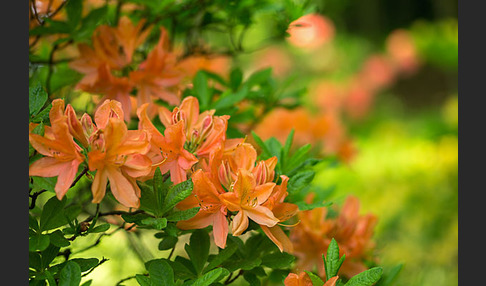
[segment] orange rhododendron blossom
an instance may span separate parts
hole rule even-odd
[[[145,29],[145,31],[142,31],[143,26],[147,20],[141,19],[135,27],[132,22],[128,17],[122,16],[119,20],[117,28],[114,30],[114,34],[119,44],[123,49],[127,62],[131,62],[133,54],[137,47],[141,45],[145,40],[150,33],[150,29]]]
[[[172,105],[180,104],[180,98],[176,91],[182,77],[182,71],[176,67],[176,55],[168,50],[168,38],[166,30],[161,27],[161,34],[157,44],[147,56],[146,60],[140,64],[137,70],[130,72],[129,77],[139,92],[137,94],[138,105],[140,106],[145,103],[152,103],[152,97],[161,99]]]
[[[137,111],[139,119],[139,129],[146,130],[151,136],[151,142],[152,148],[148,155],[152,158],[154,171],[158,166],[163,174],[170,170],[171,181],[176,184],[187,180],[187,171],[191,169],[192,166],[198,162],[198,158],[183,148],[186,142],[186,136],[184,130],[184,122],[180,121],[175,124],[168,126],[165,130],[163,135],[155,128],[147,114],[148,103],[146,103],[139,107],[138,111]]]
[[[300,271],[307,270],[312,271],[317,266],[320,277],[325,277],[324,265],[322,258],[322,254],[326,252],[333,237],[338,242],[340,249],[346,258],[340,269],[341,275],[349,278],[367,269],[364,262],[371,259],[370,250],[375,246],[371,239],[377,218],[373,214],[359,215],[359,200],[355,197],[349,196],[342,207],[339,211],[339,215],[335,218],[327,218],[327,208],[317,208],[312,210],[299,212],[298,216],[300,220],[299,224],[290,230],[290,238],[294,247],[294,254],[297,258],[296,269]]]
[[[150,138],[148,132],[141,130],[128,130],[124,121],[118,117],[124,115],[116,112],[121,110],[119,103],[106,101],[99,109],[95,115],[95,122],[103,127],[98,129],[92,136],[94,137],[92,149],[88,154],[88,164],[91,171],[97,170],[92,186],[93,198],[93,203],[99,203],[105,194],[107,181],[109,180],[112,193],[119,202],[128,207],[139,207],[140,189],[136,183],[136,178],[146,176],[151,170],[152,161],[145,154],[149,151],[150,145]],[[106,107],[110,107],[108,112],[106,112]]]
[[[46,126],[45,136],[29,133],[29,140],[33,148],[46,157],[41,158],[32,163],[29,167],[29,176],[52,177],[57,176],[57,182],[55,186],[56,197],[61,200],[69,189],[75,178],[79,165],[83,162],[85,157],[80,152],[82,149],[75,143],[69,129],[67,116],[63,115],[64,107],[64,101],[61,99],[57,99],[52,102],[52,107],[49,115],[50,117],[51,127]]]
[[[100,102],[103,103],[107,99],[115,100],[121,103],[124,113],[124,117],[125,121],[130,121],[131,106],[130,93],[133,88],[133,86],[127,77],[116,77],[112,75],[108,66],[105,64],[98,67],[98,76],[95,82],[91,85],[78,84],[79,88],[91,93],[98,93],[104,95]]]
[[[215,244],[221,248],[225,248],[228,231],[227,209],[223,202],[221,201],[220,194],[225,192],[220,185],[216,184],[200,169],[191,176],[194,186],[193,195],[176,206],[181,209],[186,209],[194,207],[196,204],[201,207],[199,211],[192,219],[177,222],[177,226],[182,229],[195,229],[204,228],[212,224]]]
[[[232,191],[222,194],[221,198],[224,202],[229,210],[237,213],[233,220],[232,231],[233,235],[237,236],[243,233],[247,229],[249,222],[248,218],[250,218],[258,224],[271,227],[276,225],[280,221],[274,215],[270,209],[261,205],[268,199],[275,186],[275,183],[267,183],[257,186],[255,179],[252,173],[244,169],[239,169],[238,171],[237,178],[232,186]]]
[[[303,271],[298,275],[294,273],[289,273],[287,277],[285,278],[284,283],[285,286],[311,286],[313,285],[312,281],[309,276],[306,272]],[[337,281],[339,277],[338,276],[334,276],[326,282],[323,286],[335,286]]]
[[[198,99],[192,96],[187,96],[182,102],[179,107],[175,107],[171,113],[166,107],[159,107],[159,118],[166,127],[173,125],[180,121],[183,121],[185,134],[187,139],[187,150],[195,154],[200,157],[208,158],[210,153],[220,146],[226,138],[227,122],[230,116],[213,116],[215,110],[204,111],[203,113],[199,114],[199,104]]]
[[[326,43],[330,41],[334,36],[335,29],[333,24],[328,18],[318,14],[307,14],[294,21],[290,23],[289,27],[287,31],[290,35],[288,39],[289,42],[296,47],[313,49],[321,46]]]

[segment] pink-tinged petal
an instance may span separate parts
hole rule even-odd
[[[194,186],[193,192],[204,201],[219,202],[219,193],[213,183],[206,174],[200,168],[191,176]]]
[[[173,161],[169,163],[168,162],[169,172],[170,170],[171,181],[175,184],[177,184],[187,180],[187,175],[186,170],[182,169],[179,165],[177,161]]]
[[[335,286],[337,281],[339,278],[339,276],[335,276],[331,278],[327,281],[326,282],[323,286]]]
[[[162,147],[164,151],[167,150],[176,150],[178,151],[182,149],[186,140],[186,138],[184,130],[184,122],[180,121],[175,124],[168,126],[164,132],[165,140],[165,141]]]
[[[297,274],[293,273],[289,273],[287,277],[285,278],[284,283],[285,286],[302,286],[299,283],[299,276]]]
[[[123,139],[123,143],[117,149],[117,154],[145,154],[149,151],[151,146],[149,139],[149,135],[146,131],[140,130],[128,130]]]
[[[139,129],[144,130],[146,130],[151,136],[151,140],[155,142],[156,145],[160,145],[164,140],[163,136],[153,124],[147,114],[148,103],[146,103],[142,105],[137,109],[137,115],[139,119]]]
[[[91,187],[93,198],[92,203],[100,203],[103,198],[105,195],[106,191],[106,187],[108,178],[106,170],[102,169],[98,169],[96,173]]]
[[[260,185],[255,187],[254,191],[251,195],[252,197],[256,197],[257,199],[258,205],[260,205],[264,203],[269,197],[272,193],[276,185],[275,183],[266,183],[262,185]]]
[[[137,191],[131,182],[123,175],[119,169],[111,168],[107,168],[106,170],[110,183],[110,187],[111,191],[116,199],[122,204],[127,207],[132,207],[139,208],[139,198],[137,195]]]
[[[220,248],[224,249],[226,245],[226,243],[228,232],[228,222],[226,217],[221,211],[217,211],[217,212],[213,214],[213,233],[215,244]]]
[[[231,211],[237,211],[241,210],[240,201],[239,197],[233,192],[226,192],[228,193],[224,193],[219,196],[220,199],[227,208]]]
[[[293,251],[293,245],[289,238],[279,226],[269,227],[262,225],[261,226],[261,227],[264,232],[277,246],[281,252],[285,252],[292,253]]]
[[[100,105],[98,107],[95,113],[94,118],[97,127],[101,129],[105,128],[105,127],[108,122],[109,118],[115,118],[124,119],[124,112],[122,108],[122,103],[119,102],[115,100],[111,100],[107,99]]]
[[[106,125],[104,132],[104,139],[106,151],[108,155],[106,156],[112,156],[123,155],[118,153],[117,147],[121,145],[126,134],[128,130],[125,122],[121,119],[114,118],[110,118],[110,119]]]
[[[248,227],[249,223],[248,217],[244,211],[240,211],[233,219],[232,232],[233,236],[238,236],[242,234]]]
[[[256,183],[252,173],[245,169],[239,169],[238,172],[236,181],[234,183],[234,192],[241,200],[245,200],[255,188]]]
[[[245,208],[245,211],[250,219],[261,225],[266,225],[264,226],[272,227],[276,225],[279,221],[274,215],[271,210],[265,207],[261,206],[258,206],[254,208]]]
[[[255,149],[251,144],[247,143],[242,143],[241,145],[237,146],[233,155],[232,161],[232,167],[234,170],[243,169],[251,171],[253,168],[255,164],[257,156],[257,153]]]
[[[58,176],[62,169],[70,166],[71,162],[63,162],[51,157],[43,157],[33,162],[29,167],[29,176],[49,177],[53,177]]]
[[[124,172],[129,176],[135,178],[144,176],[148,175],[149,172],[150,174],[152,162],[147,156],[139,154],[135,154],[127,156],[127,159],[122,167]]]
[[[287,220],[296,215],[299,210],[297,205],[290,203],[280,203],[276,205],[275,206],[272,210],[275,216],[282,222]]]
[[[74,136],[73,137],[80,141],[83,146],[88,146],[88,140],[86,135],[80,122],[77,118],[76,114],[73,108],[69,103],[66,107],[65,114],[67,118],[70,133]]]
[[[190,127],[194,127],[194,126],[198,120],[199,114],[199,104],[198,99],[192,96],[189,96],[185,98],[184,99],[180,105],[179,109],[184,113],[184,115],[186,122],[186,126]],[[191,129],[193,128],[188,128]]]
[[[159,109],[158,113],[159,119],[163,125],[167,128],[168,126],[172,124],[171,120],[172,116],[172,112],[170,111],[165,107],[161,106]]]
[[[54,99],[51,104],[52,104],[52,106],[49,112],[49,116],[51,124],[51,126],[55,122],[59,120],[63,120],[65,119],[64,114],[64,100],[62,99]]]
[[[181,150],[181,153],[178,158],[178,163],[181,168],[185,170],[187,170],[191,169],[192,166],[198,162],[198,159],[192,154],[186,150],[182,149],[184,150]]]
[[[178,221],[176,225],[177,225],[177,227],[184,230],[195,229],[205,228],[213,223],[213,214],[200,210],[194,217],[188,220],[184,221]]]
[[[57,179],[57,184],[56,182],[55,189],[56,195],[59,200],[63,200],[62,199],[71,186],[74,180],[79,166],[82,162],[83,161],[78,161],[74,160],[68,163],[70,163],[70,164],[61,170]]]
[[[197,197],[193,194],[191,194],[183,200],[177,204],[177,209],[182,210],[186,210],[192,208],[201,206],[200,205],[200,203]]]

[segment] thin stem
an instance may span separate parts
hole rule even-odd
[[[91,273],[93,270],[105,262],[109,260],[103,257],[101,261],[95,266],[91,268],[88,272],[82,275],[81,277],[84,277]]]
[[[38,192],[36,192],[31,195],[29,193],[29,198],[30,196],[32,200],[30,205],[29,208],[29,209],[33,209],[35,206],[36,201],[39,195],[47,191],[47,190],[43,189],[45,190],[42,190]]]

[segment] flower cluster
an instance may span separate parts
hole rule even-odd
[[[71,105],[64,108],[64,100],[55,99],[50,114],[51,126],[47,126],[44,136],[30,133],[30,142],[37,151],[45,156],[31,164],[29,171],[31,176],[58,177],[56,188],[57,197],[61,200],[70,187],[81,164],[87,159],[89,171],[96,171],[92,185],[93,203],[99,203],[105,195],[108,179],[113,196],[124,206],[139,208],[141,192],[136,180],[144,181],[152,178],[157,167],[164,174],[169,174],[172,183],[178,184],[191,178],[194,184],[193,194],[177,205],[182,210],[197,207],[201,208],[195,217],[178,223],[180,229],[197,229],[212,225],[216,245],[225,249],[229,226],[232,222],[232,235],[239,236],[248,228],[250,219],[256,222],[281,251],[292,252],[292,244],[278,224],[287,220],[298,212],[297,205],[285,202],[289,177],[282,175],[276,181],[274,169],[278,158],[257,161],[257,150],[243,139],[226,139],[226,132],[229,115],[214,116],[215,109],[199,113],[199,103],[195,97],[189,96],[171,111],[164,107],[159,107],[159,118],[165,127],[163,134],[155,127],[147,113],[148,102],[137,109],[139,121],[138,130],[127,130],[124,113],[120,102],[113,100],[105,100],[94,114],[94,122],[87,113],[78,119]]]
[[[86,159],[90,171],[97,171],[91,188],[93,195],[92,203],[99,203],[105,195],[106,187],[109,180],[111,192],[120,203],[128,207],[139,207],[140,189],[136,183],[136,179],[148,175],[151,169],[151,159],[146,155],[150,147],[149,136],[145,131],[137,130],[128,130],[124,120],[124,113],[119,102],[112,100],[106,100],[100,106],[94,116],[94,122],[86,112],[79,120],[72,106],[68,104],[66,108],[63,99],[54,99],[49,115],[51,126],[46,126],[44,137],[30,132],[29,137],[31,145],[41,154],[45,156],[33,162],[29,168],[29,176],[53,177],[57,176],[57,182],[55,188],[56,194],[59,199],[63,198],[73,182],[79,167]],[[35,124],[31,124],[32,131]]]
[[[339,246],[346,258],[340,269],[340,274],[345,277],[351,277],[369,268],[363,263],[371,259],[370,252],[375,245],[371,239],[378,218],[374,214],[359,215],[359,200],[353,196],[349,196],[340,210],[336,210],[339,214],[335,217],[329,217],[327,208],[317,208],[312,210],[299,212],[298,216],[300,220],[300,224],[291,229],[290,238],[294,246],[294,255],[298,257],[296,269],[302,271],[304,270],[313,271],[316,265],[320,276],[325,278],[324,266],[321,253],[325,253],[333,237],[339,244]]]
[[[112,99],[121,102],[126,122],[130,119],[132,104],[130,95],[132,91],[136,90],[137,105],[139,106],[145,103],[153,104],[153,99],[159,98],[173,105],[181,103],[177,92],[183,73],[176,65],[176,56],[169,51],[167,32],[161,27],[159,41],[149,53],[144,61],[139,64],[135,69],[127,72],[127,69],[132,63],[136,49],[145,41],[149,34],[150,28],[144,28],[145,20],[140,20],[135,26],[127,16],[120,18],[117,27],[102,25],[98,26],[92,37],[92,46],[82,43],[78,44],[79,57],[70,63],[71,68],[85,75],[77,84],[77,88],[90,93],[101,94],[105,96],[99,101],[104,103],[104,99]]]

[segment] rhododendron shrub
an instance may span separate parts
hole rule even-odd
[[[373,245],[369,245],[375,220],[373,216],[362,218],[358,215],[358,201],[347,202],[337,219],[327,219],[325,214],[333,202],[328,198],[329,191],[313,185],[316,165],[338,164],[340,159],[324,157],[300,136],[300,129],[263,140],[255,130],[264,117],[275,110],[288,110],[301,107],[305,89],[276,78],[269,67],[248,74],[236,63],[230,66],[231,60],[243,50],[242,41],[256,11],[270,8],[283,10],[286,17],[273,19],[282,41],[287,26],[304,14],[305,7],[295,10],[296,6],[263,1],[250,6],[216,1],[212,4],[201,4],[197,1],[173,2],[129,1],[107,2],[68,0],[51,12],[50,1],[31,1],[31,21],[37,22],[30,31],[29,141],[29,282],[33,285],[105,285],[89,274],[109,264],[115,265],[121,261],[104,256],[100,241],[118,231],[129,232],[156,240],[158,257],[139,261],[147,270],[115,278],[117,285],[224,285],[241,283],[287,285],[372,285],[380,280],[382,269],[376,265],[363,264],[364,250],[373,251]],[[219,25],[224,26],[223,35],[232,37],[230,43],[217,48],[203,42],[204,33]],[[83,251],[97,247],[102,258],[83,256]],[[80,249],[77,243],[97,236],[93,244]],[[46,65],[40,65],[45,47],[50,47]],[[138,251],[146,246],[132,241],[132,247]],[[346,256],[341,258],[335,239],[339,242]],[[307,267],[309,261],[315,262],[319,269]],[[324,263],[316,262],[327,253]]]

